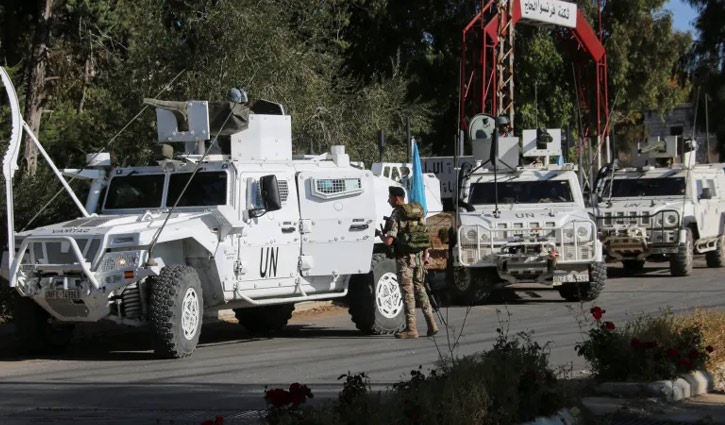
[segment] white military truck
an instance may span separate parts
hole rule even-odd
[[[696,145],[687,140],[682,147],[683,163],[666,165],[678,156],[678,136],[672,136],[664,139],[652,138],[640,148],[639,153],[658,166],[647,165],[636,168],[618,168],[606,167],[600,170],[596,185],[597,194],[599,198],[597,215],[599,231],[606,255],[611,259],[622,262],[625,270],[629,273],[641,272],[646,261],[669,262],[671,274],[676,277],[691,274],[694,253],[705,254],[708,267],[722,267],[725,253],[724,241],[725,227],[725,181],[724,164],[694,164]]]
[[[159,141],[178,144],[183,153],[168,156],[153,166],[111,168],[108,155],[94,155],[87,170],[63,170],[63,174],[93,179],[85,208],[67,186],[83,217],[13,234],[12,176],[15,170],[22,122],[14,90],[6,73],[0,68],[13,113],[13,135],[4,163],[8,203],[9,250],[3,256],[3,274],[21,296],[15,318],[20,339],[32,349],[60,347],[69,341],[74,323],[110,320],[126,325],[149,326],[152,331],[155,351],[160,357],[175,358],[190,356],[198,344],[204,310],[233,309],[241,325],[253,332],[273,331],[286,325],[297,302],[348,297],[350,315],[358,328],[367,333],[390,333],[404,325],[402,302],[393,261],[384,257],[374,231],[391,207],[385,205],[391,180],[351,165],[343,146],[333,146],[331,153],[296,160],[292,155],[291,119],[278,104],[262,101],[248,108],[242,103],[178,102],[151,101],[156,107]],[[48,156],[48,163],[68,186]],[[25,125],[26,132],[42,147]]]
[[[522,141],[524,157],[539,158],[542,162],[519,167],[519,139],[514,137],[498,137],[494,117],[481,114],[472,120],[469,130],[476,165],[462,168],[459,181],[460,197],[458,212],[457,248],[454,252],[453,292],[458,300],[465,303],[479,302],[489,295],[492,288],[519,282],[537,282],[550,285],[557,289],[562,297],[569,301],[594,300],[605,286],[606,271],[602,258],[601,245],[596,236],[595,223],[586,208],[574,166],[570,164],[560,165],[548,165],[548,157],[561,155],[561,130],[538,131],[525,129]],[[492,144],[498,148],[491,152]]]

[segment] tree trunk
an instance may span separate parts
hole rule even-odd
[[[45,99],[45,78],[48,53],[48,42],[50,34],[50,19],[52,15],[53,0],[37,0],[37,7],[42,13],[35,30],[28,80],[26,88],[26,99],[24,117],[31,130],[37,135],[39,131],[41,116]],[[38,151],[31,138],[25,137],[25,148],[26,172],[32,176],[37,172],[37,163]]]

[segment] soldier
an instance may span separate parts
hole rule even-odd
[[[413,339],[418,338],[415,317],[416,298],[424,314],[427,325],[427,336],[434,336],[438,331],[433,314],[433,310],[424,287],[425,272],[423,261],[424,250],[414,253],[404,253],[399,249],[400,245],[396,240],[405,232],[409,232],[411,225],[419,223],[413,223],[405,217],[403,209],[405,193],[401,187],[389,186],[388,204],[394,209],[386,225],[385,232],[381,234],[381,238],[386,246],[393,246],[397,269],[398,280],[403,298],[406,317],[406,327],[404,331],[395,333],[395,338]]]

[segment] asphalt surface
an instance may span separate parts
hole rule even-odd
[[[575,375],[586,372],[585,362],[575,354],[575,346],[582,338],[581,324],[589,320],[589,308],[596,304],[606,310],[605,319],[620,325],[635,315],[656,313],[665,307],[677,311],[698,306],[725,309],[725,269],[707,269],[702,258],[698,258],[692,276],[673,279],[663,264],[647,264],[644,275],[623,278],[621,268],[611,265],[606,289],[595,303],[566,303],[553,291],[544,287],[519,285],[502,293],[496,303],[472,307],[451,307],[440,310],[450,326],[434,339],[397,340],[390,336],[365,336],[357,332],[346,311],[341,308],[295,316],[283,332],[271,338],[252,337],[236,323],[218,322],[205,325],[199,346],[191,359],[159,360],[154,358],[148,336],[141,331],[115,326],[85,325],[77,330],[73,343],[64,354],[39,358],[16,357],[10,345],[12,325],[0,325],[0,424],[45,423],[200,423],[217,415],[225,416],[225,423],[255,423],[258,409],[264,408],[263,388],[287,387],[292,382],[308,383],[318,400],[334,398],[341,387],[338,377],[347,372],[367,372],[376,388],[382,388],[407,377],[410,371],[422,365],[425,370],[446,354],[464,355],[488,349],[492,346],[498,327],[512,333],[532,330],[534,339],[551,347],[551,365],[566,367]],[[425,324],[419,314],[419,328],[425,331]]]

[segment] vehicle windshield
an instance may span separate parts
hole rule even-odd
[[[568,203],[573,202],[573,195],[568,181],[555,180],[557,181],[511,181],[498,183],[498,203],[511,204],[523,203],[527,204],[546,203]],[[470,191],[470,203],[474,205],[483,205],[496,204],[494,182],[488,182],[486,183],[472,183]]]
[[[203,206],[222,205],[226,204],[227,186],[227,173],[224,171],[214,171],[212,172],[200,172],[196,174],[181,198],[177,206]],[[173,206],[190,177],[192,173],[171,174],[169,185],[167,200],[167,206]]]
[[[615,179],[611,188],[611,197],[634,197],[649,196],[653,197],[662,196],[684,196],[686,188],[685,179],[682,177],[673,177],[669,178],[651,178],[629,179]],[[603,191],[603,197],[609,197],[610,193],[609,180]]]
[[[105,205],[105,209],[155,208],[159,208],[161,204],[164,185],[164,174],[140,175],[132,173],[124,176],[118,176],[111,179],[108,189]]]

